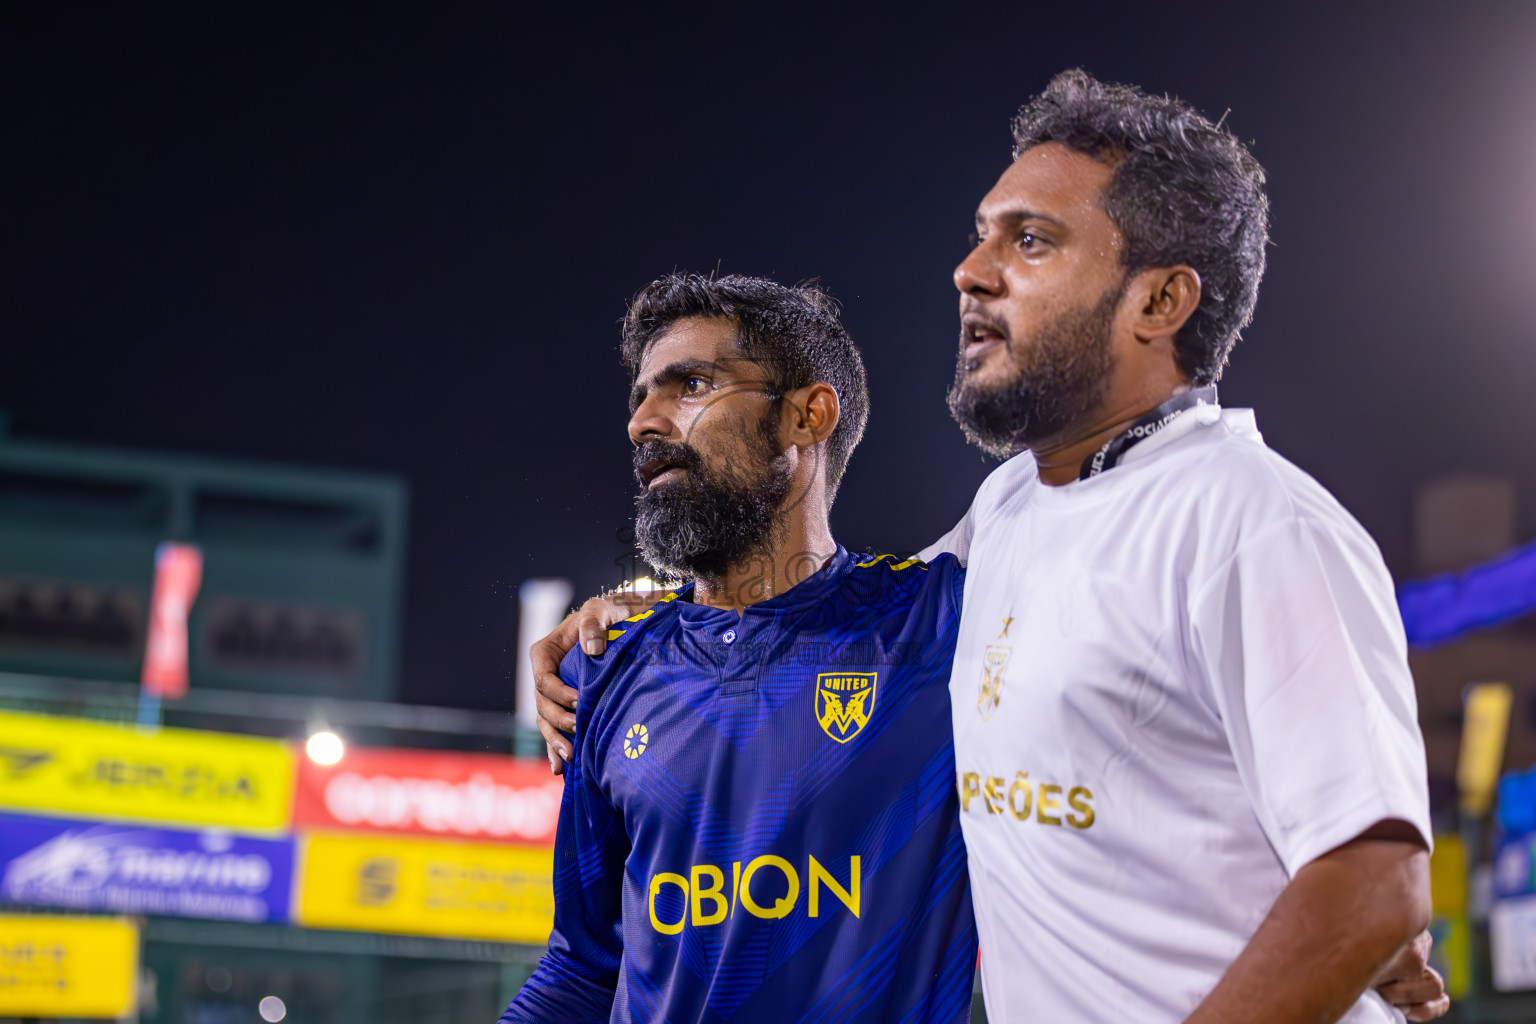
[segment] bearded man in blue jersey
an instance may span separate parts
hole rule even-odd
[[[560,668],[580,694],[555,853],[555,921],[548,952],[502,1021],[719,1021],[956,1022],[968,1020],[976,943],[955,786],[948,689],[964,574],[954,558],[859,560],[833,540],[827,516],[848,459],[862,433],[869,408],[862,360],[825,292],[750,278],[662,277],[637,295],[625,323],[622,355],[633,380],[629,433],[639,485],[637,539],[648,562],[686,584],[608,632],[607,653],[595,660],[573,651]]]

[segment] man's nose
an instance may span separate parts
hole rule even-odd
[[[989,298],[999,296],[1004,292],[1005,286],[1000,264],[988,243],[983,242],[972,250],[954,271],[953,278],[956,287],[964,295]]]
[[[648,440],[664,440],[672,437],[676,429],[675,423],[665,408],[665,404],[657,394],[653,393],[646,398],[635,410],[628,423],[628,434],[633,445],[638,445]]]

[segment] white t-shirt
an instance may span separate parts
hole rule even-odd
[[[1385,819],[1405,819],[1430,840],[1425,756],[1392,581],[1370,536],[1318,483],[1263,445],[1250,410],[1190,409],[1099,476],[1057,488],[1041,485],[1027,453],[989,475],[968,514],[975,531],[965,552],[963,525],[947,539],[970,564],[951,689],[962,812],[982,955],[983,988],[990,1019],[1014,1022],[1180,1022],[1209,994],[1298,869]],[[1343,1019],[1354,1023],[1402,1019],[1370,992]]]

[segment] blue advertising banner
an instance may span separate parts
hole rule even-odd
[[[246,838],[219,831],[189,831],[150,827],[85,823],[15,815],[0,815],[0,901],[29,905],[72,908],[121,913],[258,922],[288,921],[294,854],[293,841]]]

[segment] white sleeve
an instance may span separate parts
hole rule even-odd
[[[945,553],[953,554],[963,567],[967,562],[969,550],[974,531],[974,512],[975,508],[974,501],[961,520],[947,533],[919,552],[919,557],[926,561],[930,561],[939,555]]]
[[[1191,596],[1192,646],[1223,722],[1248,798],[1289,874],[1388,818],[1407,821],[1431,844],[1425,754],[1403,629],[1390,577],[1373,542],[1354,522],[1319,522],[1293,517],[1267,526],[1246,540]]]

